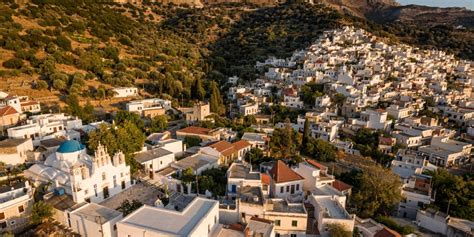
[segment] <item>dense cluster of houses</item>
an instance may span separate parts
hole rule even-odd
[[[213,121],[209,103],[199,102],[190,107],[173,108],[171,101],[157,98],[134,100],[125,103],[125,110],[150,118],[170,112],[180,114],[187,125],[182,128],[149,135],[141,151],[132,155],[140,167],[139,175],[133,178],[124,153],[110,154],[101,143],[92,154],[81,142],[85,136],[107,122],[84,124],[78,118],[61,113],[36,114],[42,110],[38,102],[0,92],[0,126],[6,139],[0,141],[0,161],[8,166],[31,165],[22,173],[27,180],[0,187],[0,233],[20,231],[26,226],[34,201],[33,194],[35,189],[46,191],[42,199],[53,207],[55,220],[69,230],[84,236],[292,236],[328,236],[332,225],[365,237],[402,236],[372,219],[360,219],[345,208],[353,187],[335,178],[326,166],[310,158],[289,166],[281,160],[273,160],[256,165],[245,161],[245,155],[253,148],[269,154],[273,130],[283,124],[274,124],[273,114],[262,114],[262,107],[277,104],[304,112],[290,125],[301,133],[308,121],[311,136],[328,142],[341,151],[356,156],[360,154],[351,141],[341,139],[342,134],[355,135],[361,128],[384,132],[377,147],[382,153],[395,155],[389,168],[403,181],[401,192],[404,198],[399,204],[395,216],[411,221],[423,229],[446,236],[473,236],[474,223],[426,207],[434,201],[432,178],[422,171],[459,166],[471,162],[474,137],[474,100],[471,94],[474,83],[474,69],[472,62],[460,61],[443,52],[421,50],[405,45],[388,45],[360,29],[346,28],[325,32],[311,47],[294,53],[290,59],[270,58],[264,62],[257,62],[256,68],[263,71],[262,77],[250,83],[244,83],[237,77],[229,78],[230,87],[227,96],[231,103],[229,114],[234,117],[251,116],[255,117],[254,132],[245,132],[240,136],[230,128],[222,127],[212,129],[196,126],[198,122]],[[225,194],[216,200],[211,190],[199,190],[192,181],[183,178],[190,170],[197,178],[209,170],[224,167],[227,171],[220,181],[225,183]],[[305,103],[302,87],[309,83],[320,86],[312,105]],[[122,201],[136,199],[145,204],[126,216],[120,208]],[[115,88],[116,97],[137,97],[138,89],[132,88]],[[198,143],[188,147],[190,137]],[[343,101],[335,101],[335,95],[342,97]],[[440,115],[437,119],[428,113]]]
[[[346,27],[341,29],[324,32],[316,42],[305,50],[297,51],[288,59],[269,58],[264,62],[257,62],[256,68],[266,71],[262,77],[251,83],[244,83],[235,77],[229,78],[230,87],[228,96],[235,106],[232,112],[244,116],[253,115],[258,119],[264,115],[259,114],[263,106],[278,104],[291,108],[304,109],[308,112],[299,116],[293,127],[302,131],[306,119],[311,123],[311,133],[313,137],[325,140],[348,153],[358,154],[351,142],[339,139],[339,134],[353,135],[361,128],[383,131],[393,139],[381,138],[380,150],[390,154],[395,144],[417,152],[417,157],[423,157],[431,163],[441,167],[458,166],[469,162],[474,134],[474,101],[472,94],[474,69],[471,61],[461,61],[444,52],[435,50],[422,50],[403,44],[389,45],[360,29]],[[306,96],[301,88],[309,83],[320,86],[321,90],[309,95],[314,97],[314,104],[305,104],[301,97]],[[334,101],[335,95],[344,98],[343,102]],[[249,106],[255,106],[257,109],[248,110]],[[262,129],[270,126],[261,125],[257,127]]]

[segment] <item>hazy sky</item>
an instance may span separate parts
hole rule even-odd
[[[474,0],[398,0],[399,3],[403,5],[412,4],[441,7],[465,7],[471,10],[474,10]]]

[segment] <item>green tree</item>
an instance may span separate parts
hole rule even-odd
[[[135,124],[138,128],[143,129],[144,125],[144,123],[140,116],[138,114],[123,110],[121,110],[117,112],[114,118],[114,120],[115,124],[120,125],[122,125],[124,122],[129,121]]]
[[[199,146],[201,142],[201,139],[199,137],[195,136],[186,136],[183,141],[183,142],[186,146],[186,147],[190,148],[189,147]]]
[[[206,190],[208,190],[212,192],[211,190],[214,188],[215,184],[213,178],[209,176],[203,175],[199,176],[198,177],[198,184],[199,192],[200,194],[204,194]]]
[[[12,58],[3,62],[2,64],[5,68],[14,69],[21,69],[24,64],[22,60],[17,58]]]
[[[150,132],[163,132],[168,126],[168,119],[166,115],[157,115],[152,119],[150,127]]]
[[[46,221],[49,221],[53,214],[53,208],[48,204],[42,201],[37,201],[39,202],[34,203],[32,209],[30,217],[30,220],[31,224],[36,225],[40,224]]]
[[[247,152],[245,153],[244,160],[248,162],[255,166],[256,165],[258,165],[264,161],[264,156],[262,150],[261,150],[258,148],[252,148]]]
[[[336,155],[336,149],[333,145],[328,142],[321,139],[317,139],[310,137],[307,142],[305,146],[305,150],[306,154],[317,160],[324,161],[335,161],[337,156]]]
[[[303,132],[302,143],[304,150],[305,151],[306,151],[305,147],[309,140],[311,136],[310,124],[308,118],[306,118],[304,124],[304,128]]]
[[[55,43],[64,50],[66,51],[70,51],[72,50],[71,41],[66,37],[62,35],[60,35],[56,37]]]
[[[36,82],[36,86],[35,88],[39,90],[43,90],[48,88],[48,86],[47,82],[43,80],[40,80]]]
[[[332,101],[337,105],[342,106],[343,103],[345,102],[346,98],[343,94],[339,93],[337,93],[332,97]]]
[[[62,90],[66,89],[66,85],[67,86],[65,82],[61,80],[57,79],[55,80],[53,80],[52,85],[53,88],[57,90]]]
[[[444,212],[448,212],[448,214],[455,217],[468,219],[474,222],[474,180],[454,175],[450,173],[445,169],[438,169],[433,172],[428,172],[428,174],[432,176],[433,191],[436,195],[434,205]]]
[[[328,228],[329,234],[330,237],[352,237],[352,231],[347,231],[342,224],[340,224],[334,223],[336,224],[328,224]]]
[[[180,179],[184,184],[189,184],[193,182],[195,182],[196,178],[194,172],[195,171],[191,168],[186,168],[188,169],[183,170],[181,174]]]
[[[252,125],[257,123],[256,117],[253,115],[248,115],[244,117],[244,125],[248,127]]]
[[[131,167],[132,172],[136,172],[138,170],[139,166],[133,158],[135,152],[140,151],[144,144],[146,138],[144,134],[133,122],[129,121],[125,121],[124,123],[115,127],[109,127],[106,125],[100,125],[99,129],[90,133],[87,138],[87,142],[86,143],[90,152],[95,151],[99,143],[105,146],[111,156],[120,151],[124,153],[126,158],[126,161]]]
[[[354,192],[354,193],[351,197],[351,203],[356,211],[357,215],[364,218],[371,217],[378,215],[386,215],[390,214],[394,207],[399,203],[402,198],[401,193],[401,183],[400,178],[389,170],[377,165],[365,167],[360,178],[360,188]]]
[[[216,113],[220,115],[225,113],[225,107],[223,103],[223,100],[220,94],[220,93],[217,82],[211,81],[210,86],[211,95],[210,100],[210,111]]]
[[[296,153],[299,142],[298,139],[298,134],[292,127],[289,119],[287,119],[284,128],[276,128],[273,133],[270,142],[270,147],[272,154],[277,157],[284,158],[288,159],[294,156]]]
[[[134,198],[131,202],[128,200],[124,200],[121,204],[119,208],[123,214],[124,217],[128,215],[134,211],[138,209],[144,204]]]
[[[195,79],[193,84],[191,88],[191,95],[193,99],[198,99],[196,100],[202,101],[204,98],[206,94],[206,92],[202,85],[201,79],[199,77]]]

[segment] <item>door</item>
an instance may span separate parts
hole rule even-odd
[[[126,187],[125,182],[126,181],[123,181],[121,182],[122,190],[125,189],[125,185]]]
[[[291,185],[291,194],[294,194],[295,192],[295,185]]]
[[[232,185],[231,187],[231,191],[232,193],[236,193],[236,185]]]
[[[152,170],[150,170],[149,173],[150,180],[151,178],[153,181],[154,175],[154,174]]]
[[[107,186],[105,187],[103,187],[103,198],[106,199],[109,197],[109,191]]]

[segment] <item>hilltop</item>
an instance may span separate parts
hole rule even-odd
[[[121,101],[105,99],[111,97],[110,87],[134,85],[144,89],[142,95],[159,96],[183,103],[193,100],[191,89],[198,79],[208,89],[210,81],[222,82],[229,76],[237,75],[245,80],[255,79],[255,61],[264,59],[271,55],[279,57],[288,57],[296,50],[307,47],[325,30],[351,25],[362,28],[391,42],[407,42],[423,48],[434,48],[443,49],[460,57],[474,59],[473,31],[469,29],[458,29],[448,26],[420,27],[415,25],[411,26],[395,21],[380,25],[352,15],[341,14],[330,6],[321,4],[289,3],[263,7],[250,4],[215,4],[198,8],[193,8],[156,4],[135,5],[64,0],[33,0],[32,2],[19,5],[11,3],[0,3],[0,74],[3,78],[0,82],[0,88],[12,94],[25,95],[49,104],[62,104],[69,95],[76,95],[82,103],[88,101],[112,110]]]

